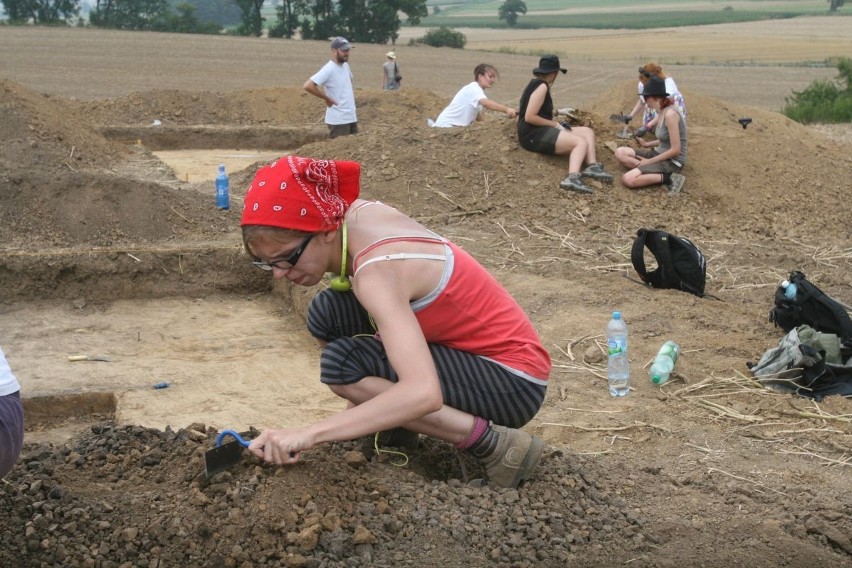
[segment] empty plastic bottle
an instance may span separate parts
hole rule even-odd
[[[229,209],[229,180],[225,170],[225,165],[218,165],[218,174],[216,178],[216,203],[218,209]]]
[[[665,383],[669,378],[679,357],[680,347],[676,342],[669,340],[664,343],[659,350],[649,371],[649,377],[654,384],[661,385]]]
[[[781,281],[781,287],[784,291],[784,295],[786,299],[791,300],[795,300],[797,293],[797,288],[796,284],[792,283],[787,280]]]
[[[608,360],[607,375],[610,394],[615,397],[625,396],[629,393],[630,377],[629,362],[627,348],[627,340],[628,332],[626,324],[619,311],[615,311],[607,326]]]

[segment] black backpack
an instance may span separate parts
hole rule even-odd
[[[837,335],[843,344],[852,346],[852,321],[842,305],[824,293],[799,271],[793,271],[790,275],[788,281],[796,286],[796,296],[792,299],[786,299],[785,290],[779,286],[775,293],[775,306],[770,310],[769,320],[786,332],[802,325],[807,325],[818,331]]]
[[[642,228],[638,230],[632,247],[631,258],[633,266],[643,282],[655,288],[676,288],[703,297],[706,283],[706,261],[704,256],[696,246],[686,238],[673,235],[661,230],[651,230]],[[646,246],[657,260],[658,268],[650,272],[646,270],[643,256]]]

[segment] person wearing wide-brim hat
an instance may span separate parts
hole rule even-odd
[[[628,114],[624,115],[624,122],[628,123],[641,112],[642,124],[635,132],[639,137],[643,137],[654,130],[658,121],[658,115],[656,111],[647,105],[644,96],[644,89],[651,77],[656,77],[665,81],[666,90],[680,114],[686,120],[687,116],[685,102],[673,78],[666,75],[658,63],[649,62],[637,68],[639,80],[637,85],[638,99],[635,105]]]
[[[390,51],[385,54],[387,60],[382,66],[383,70],[382,75],[382,86],[383,90],[398,90],[401,85],[401,77],[396,59],[398,58],[394,51]]]
[[[502,285],[462,248],[385,203],[360,199],[360,163],[286,155],[259,170],[246,194],[241,223],[244,244],[255,265],[278,280],[305,287],[317,286],[330,271],[339,274],[311,299],[306,318],[308,329],[321,343],[320,380],[348,404],[344,410],[302,427],[265,430],[249,444],[249,450],[267,462],[283,465],[298,462],[302,453],[321,443],[359,439],[367,435],[374,445],[416,446],[419,433],[450,443],[481,463],[492,485],[513,488],[532,475],[543,451],[543,441],[520,429],[534,417],[543,403],[552,366],[550,358],[528,316]]]
[[[685,184],[685,176],[681,173],[687,159],[687,135],[686,122],[671,99],[664,80],[658,77],[651,76],[644,88],[644,97],[647,105],[658,112],[659,117],[655,131],[656,140],[648,142],[639,136],[634,137],[636,141],[644,150],[635,150],[627,145],[616,148],[615,159],[629,170],[622,177],[623,185],[631,189],[637,189],[651,185],[662,184],[669,194],[679,193]]]
[[[596,158],[595,135],[591,128],[580,126],[572,126],[567,122],[559,122],[554,119],[554,107],[551,95],[551,86],[560,73],[564,74],[568,71],[561,66],[558,55],[546,55],[540,58],[539,64],[532,72],[534,76],[525,89],[521,97],[519,117],[517,128],[520,145],[526,150],[551,155],[569,155],[568,176],[560,182],[560,188],[585,193],[592,193],[593,189],[584,183],[583,176],[609,183],[613,182],[613,176],[605,171]]]

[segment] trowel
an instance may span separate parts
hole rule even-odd
[[[232,430],[224,430],[217,436],[214,448],[205,452],[205,476],[209,478],[216,474],[229,468],[240,461],[242,458],[242,449],[249,447],[249,442],[242,438],[240,434]],[[236,440],[223,444],[223,439],[227,436],[231,436]]]
[[[620,123],[622,126],[621,130],[617,134],[616,132],[616,137],[620,139],[633,139],[633,134],[624,119],[625,115],[621,113],[610,115],[610,120],[614,122]]]
[[[217,436],[214,448],[205,452],[205,475],[208,479],[214,475],[227,469],[242,460],[242,449],[248,447],[250,442],[244,439],[240,434],[233,430],[224,430]],[[234,437],[234,441],[223,444],[223,439],[227,436]],[[295,452],[290,452],[291,457],[295,457]]]

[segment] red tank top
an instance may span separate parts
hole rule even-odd
[[[415,315],[427,341],[494,360],[526,379],[541,384],[548,382],[551,369],[551,360],[528,316],[510,294],[492,275],[464,250],[449,241],[434,239],[448,245],[453,253],[452,271],[444,288],[427,305],[415,308]],[[419,238],[397,237],[391,240],[423,240]],[[361,251],[359,257],[373,246]]]

